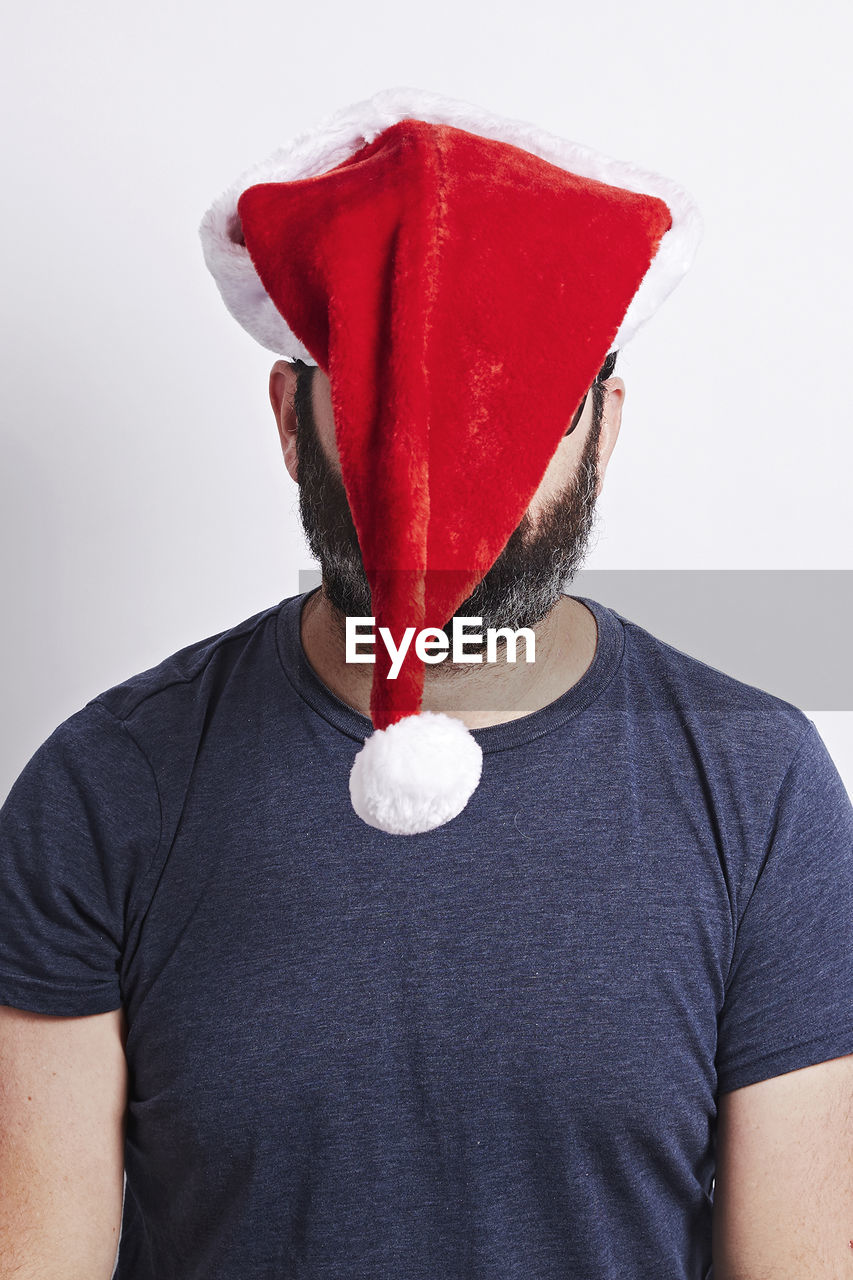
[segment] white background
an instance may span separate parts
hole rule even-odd
[[[301,7],[257,1],[158,4],[45,0],[7,12],[2,112],[6,136],[2,206],[3,597],[2,794],[40,742],[60,721],[112,684],[297,592],[297,570],[311,567],[266,395],[271,356],[230,318],[203,263],[196,228],[208,204],[244,168],[337,108],[397,84],[429,89],[513,116],[673,178],[692,191],[705,217],[705,237],[691,272],[619,361],[628,389],[622,434],[609,468],[591,568],[852,568],[849,502],[853,451],[846,370],[850,358],[851,222],[849,51],[853,13],[848,3],[720,2],[572,3],[317,3]],[[851,714],[814,716],[848,782],[853,780]]]

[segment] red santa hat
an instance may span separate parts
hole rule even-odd
[[[276,354],[320,365],[329,379],[342,476],[370,588],[376,629],[387,626],[397,646],[406,630],[443,627],[490,569],[523,516],[573,415],[610,351],[621,348],[668,295],[691,264],[702,228],[692,197],[671,181],[511,119],[427,92],[394,88],[340,111],[247,171],[208,209],[200,228],[205,259],[229,311],[256,340]],[[374,730],[354,760],[349,783],[352,807],[366,823],[390,834],[417,834],[449,822],[464,809],[480,781],[483,753],[461,719],[421,710],[425,666],[411,643],[395,680],[386,648],[377,644],[370,709]],[[517,404],[529,402],[529,386],[537,387],[536,411],[520,424]]]

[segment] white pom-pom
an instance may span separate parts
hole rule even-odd
[[[402,718],[384,730],[375,730],[356,757],[350,774],[349,789],[354,810],[367,824],[391,834],[414,834],[429,831],[449,821],[462,811],[479,783],[482,767],[482,750],[462,720],[442,713],[426,711]]]

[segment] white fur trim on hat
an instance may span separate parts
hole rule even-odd
[[[473,735],[460,719],[442,713],[424,712],[402,718],[383,730],[374,730],[356,757],[350,774],[349,789],[354,812],[367,824],[391,834],[416,834],[431,830],[449,821],[462,811],[479,783],[482,767],[482,750]]]
[[[499,116],[465,102],[410,88],[387,89],[330,116],[243,173],[208,209],[199,228],[205,260],[230,313],[259,343],[279,355],[317,363],[292,332],[262,286],[240,235],[237,201],[244,190],[259,183],[297,180],[322,174],[362,148],[390,125],[407,118],[452,126],[524,149],[567,171],[631,191],[657,196],[669,206],[673,225],[662,237],[658,251],[630,304],[611,348],[622,348],[667,297],[690,266],[702,234],[702,219],[690,194],[668,179],[544,131],[532,124]]]

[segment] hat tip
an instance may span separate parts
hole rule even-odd
[[[482,750],[471,732],[460,719],[441,713],[425,711],[403,718],[368,737],[354,761],[349,780],[350,797],[356,814],[367,824],[390,834],[416,834],[429,831],[453,819],[464,809],[479,783],[482,769]]]

